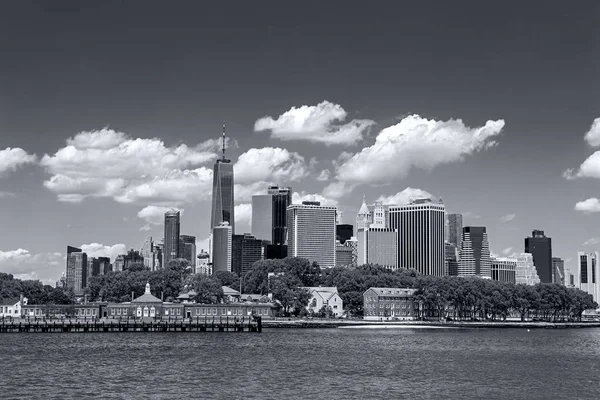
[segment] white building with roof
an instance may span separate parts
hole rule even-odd
[[[311,295],[307,308],[309,312],[317,313],[321,310],[323,306],[329,306],[331,309],[333,317],[341,317],[344,313],[343,302],[338,293],[337,287],[302,287],[309,291]]]
[[[0,302],[0,318],[8,317],[17,318],[21,317],[22,311],[22,306],[27,305],[28,299],[22,296],[18,298],[9,298],[4,300]]]

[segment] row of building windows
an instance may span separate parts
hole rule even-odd
[[[402,304],[402,307],[400,307],[400,304],[392,303],[390,304],[380,304],[382,305],[369,304],[365,305],[365,308],[369,309],[372,308],[382,308],[380,307],[387,308],[393,308],[391,309],[398,308],[406,309],[408,304]],[[412,308],[411,305],[408,305],[408,308]]]
[[[382,310],[378,310],[380,311],[365,311],[366,316],[392,316],[390,317],[399,316],[411,316],[411,312],[409,311],[393,311],[389,313],[387,313]]]

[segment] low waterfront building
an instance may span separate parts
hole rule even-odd
[[[311,296],[307,307],[306,307],[309,312],[316,313],[320,312],[324,306],[331,308],[331,316],[336,317],[340,317],[344,314],[343,302],[338,293],[337,287],[303,287],[310,292]]]
[[[414,298],[415,289],[401,288],[381,288],[371,287],[363,294],[364,320],[386,321],[391,320],[416,320],[418,307],[415,303]]]
[[[5,299],[0,302],[0,318],[10,317],[15,318],[19,318],[22,314],[22,306],[27,305],[28,299],[22,296],[18,298],[13,298]]]

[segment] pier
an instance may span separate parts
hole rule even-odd
[[[142,319],[91,319],[87,320],[75,319],[58,320],[54,319],[2,319],[0,323],[0,333],[41,333],[114,332],[245,332],[262,333],[262,317],[221,318],[217,317],[205,317],[197,318],[166,320]]]

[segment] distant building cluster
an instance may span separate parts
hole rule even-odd
[[[252,196],[252,213],[251,232],[236,232],[235,221],[234,169],[231,160],[226,158],[223,145],[222,156],[214,163],[209,244],[207,249],[196,249],[196,236],[180,234],[180,211],[170,210],[164,215],[164,236],[161,243],[154,242],[152,237],[147,238],[140,251],[131,250],[112,261],[106,258],[90,258],[80,249],[68,245],[66,273],[58,284],[73,288],[76,293],[82,293],[92,277],[105,274],[111,271],[123,271],[135,264],[142,264],[151,270],[163,269],[171,260],[185,259],[193,272],[208,275],[223,271],[236,272],[242,281],[255,262],[265,259],[280,259],[288,256],[305,258],[325,268],[377,264],[393,270],[401,268],[413,269],[424,275],[474,277],[518,284],[555,283],[578,288],[592,294],[597,302],[600,295],[598,253],[578,253],[577,268],[567,270],[562,259],[552,255],[552,240],[540,230],[533,230],[532,235],[525,239],[523,252],[514,257],[496,257],[491,254],[489,234],[484,226],[463,226],[463,215],[455,213],[448,213],[442,199],[421,198],[413,199],[407,204],[385,204],[378,202],[368,205],[364,196],[356,218],[356,224],[343,224],[341,212],[334,206],[324,205],[317,201],[304,201],[299,204],[292,203],[292,187],[267,186],[264,193]],[[396,293],[391,297],[401,299],[403,295]]]

